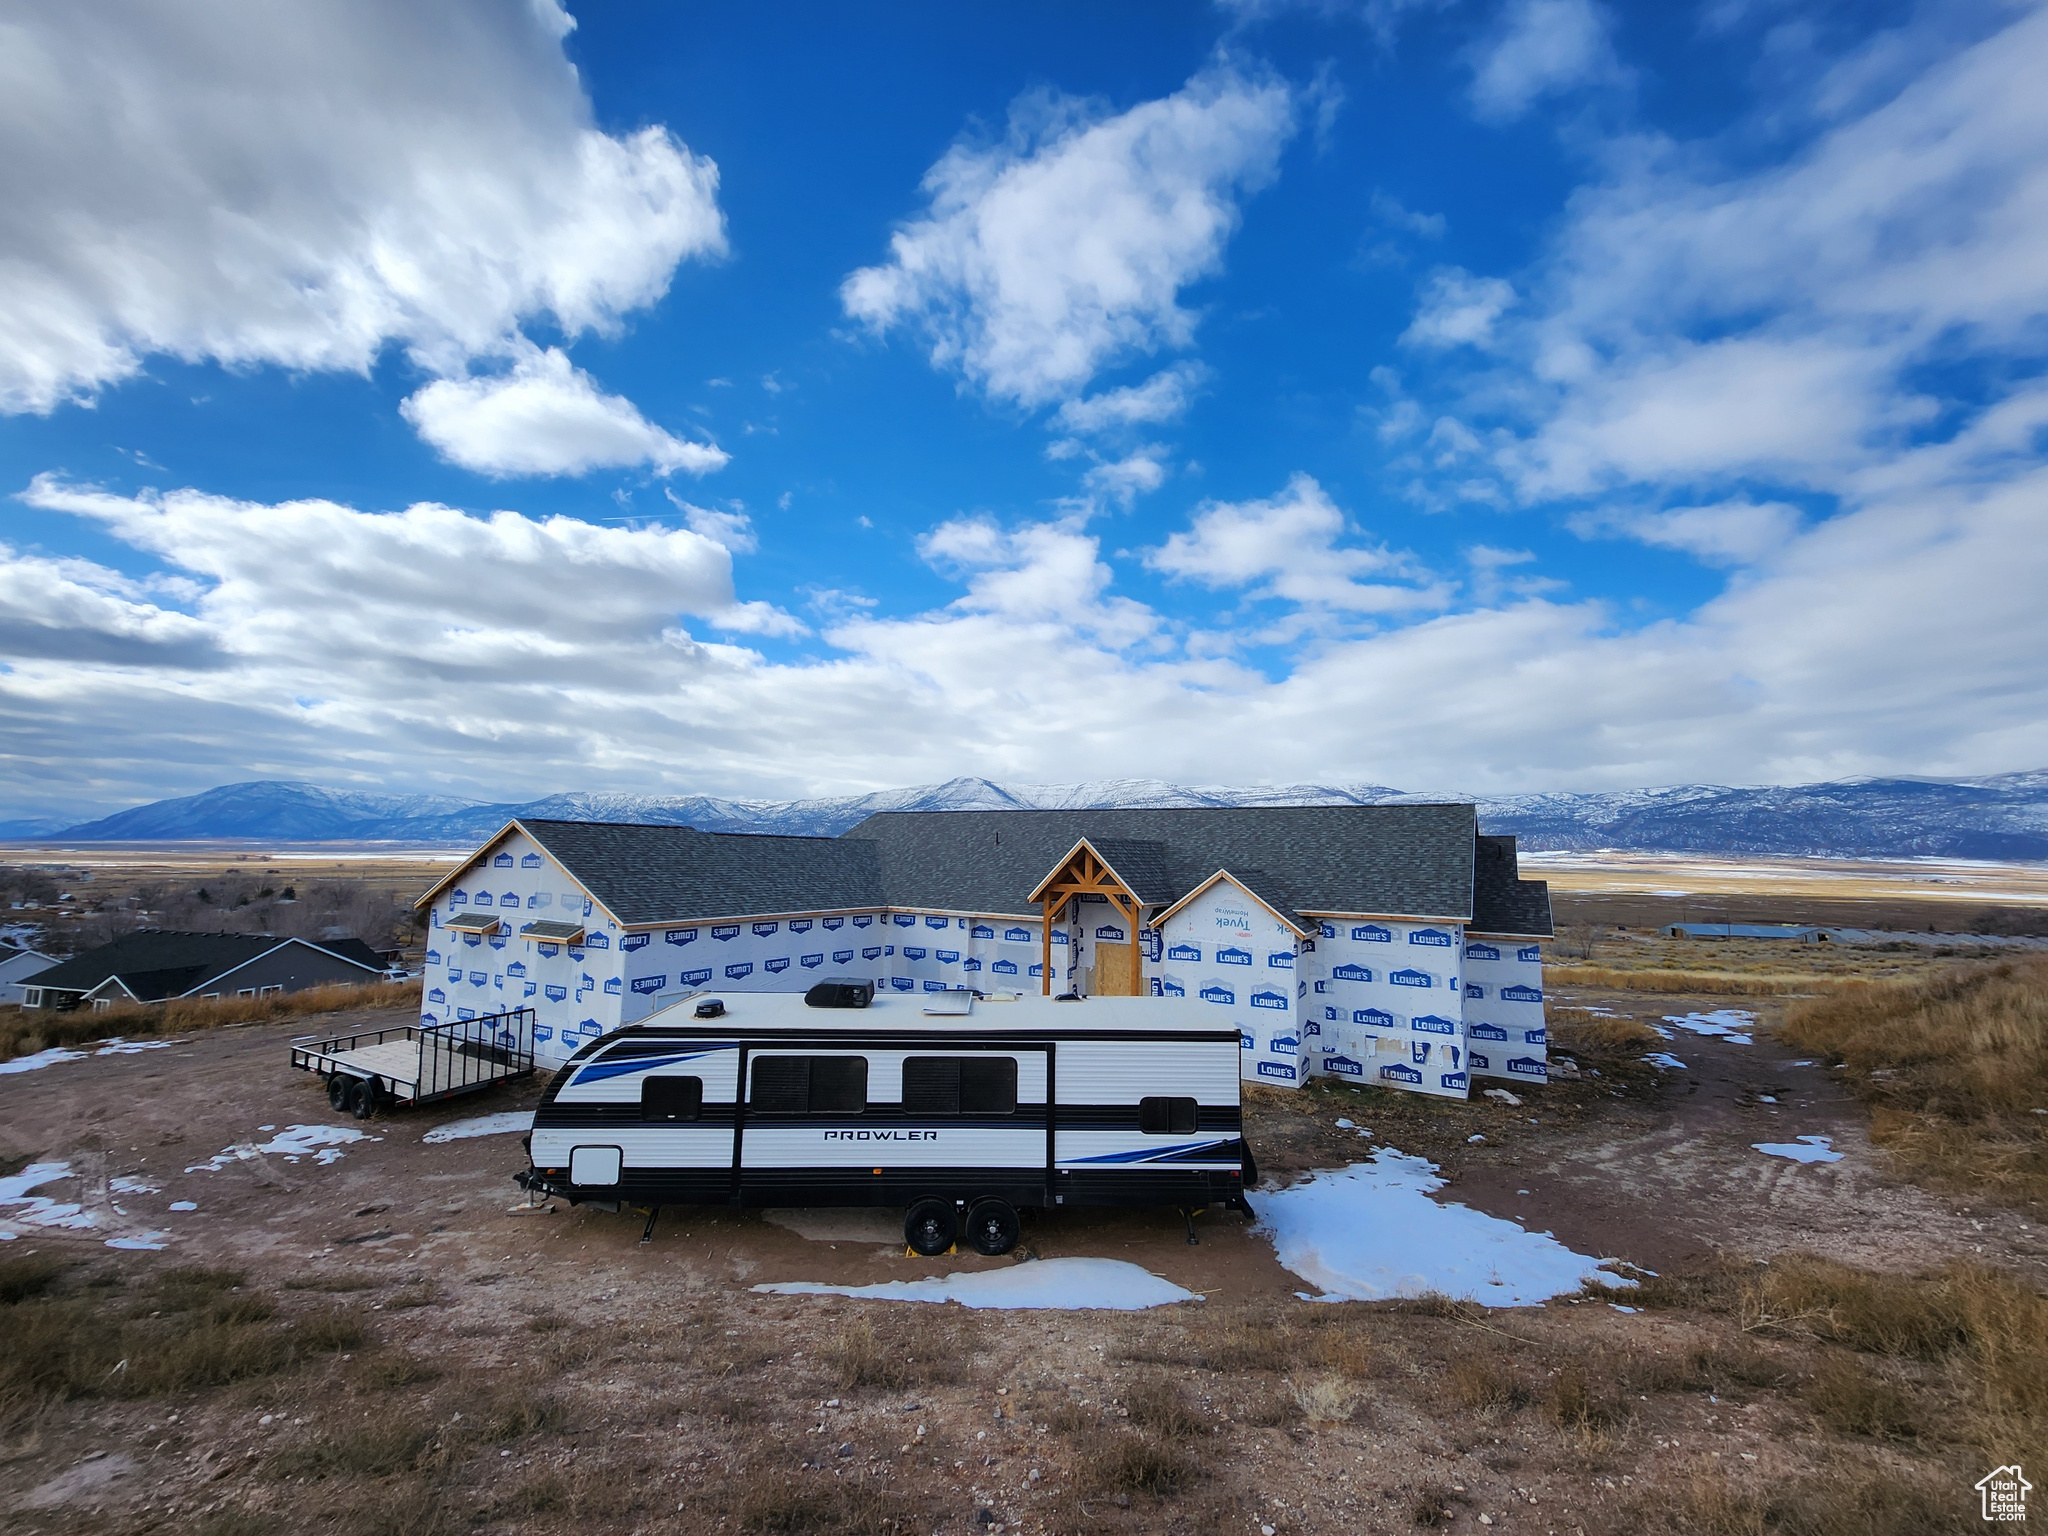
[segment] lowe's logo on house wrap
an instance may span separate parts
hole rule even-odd
[[[1324,1010],[1324,1019],[1333,1022],[1343,1022],[1343,1016],[1340,1010],[1334,1007],[1326,1006]]]
[[[500,895],[500,906],[517,909],[521,903],[519,893],[508,891]]]
[[[527,968],[522,961],[515,961],[508,964],[506,968],[506,974],[515,978],[524,978],[527,974]]]
[[[480,907],[489,907],[493,905],[493,896],[487,891],[481,891],[475,895],[475,904]]]
[[[477,1017],[475,1009],[464,1007],[458,1007],[457,1012],[458,1019],[464,1021],[471,1020]]]
[[[1460,1071],[1442,1073],[1439,1080],[1441,1087],[1448,1090],[1463,1091],[1469,1087],[1465,1072]]]
[[[1333,968],[1332,979],[1360,982],[1371,982],[1374,978],[1374,973],[1370,968],[1348,963]]]
[[[825,917],[821,920],[823,928],[830,931],[836,931],[844,927],[846,919],[842,916]]]
[[[954,964],[959,962],[960,956],[959,951],[945,950],[936,950],[933,955],[940,964]]]
[[[1465,958],[1470,959],[1496,961],[1501,958],[1499,949],[1493,946],[1477,942],[1466,945]]]
[[[698,941],[700,931],[696,928],[667,929],[664,934],[664,942],[675,947]]]
[[[1112,924],[1106,924],[1097,927],[1094,931],[1094,937],[1099,940],[1118,942],[1124,942],[1128,937],[1124,930]]]
[[[591,933],[586,936],[584,943],[586,948],[602,950],[610,948],[610,941],[608,935],[601,933]]]
[[[1525,1044],[1542,1046],[1547,1044],[1547,1030],[1539,1028],[1523,1031],[1523,1039]]]
[[[736,925],[719,925],[712,927],[711,934],[714,939],[722,941],[728,941],[737,937],[741,929]]]
[[[904,946],[901,951],[904,958],[913,962],[921,960],[927,956],[929,952],[926,948],[919,946]]]
[[[1443,931],[1430,928],[1411,930],[1407,941],[1412,945],[1451,948],[1453,940],[1451,935]]]
[[[951,989],[947,982],[940,980],[925,980],[922,985],[925,992],[945,992]]]
[[[1271,1061],[1259,1061],[1257,1065],[1257,1071],[1260,1076],[1292,1081],[1296,1079],[1297,1074],[1295,1066],[1291,1064]]]
[[[646,995],[660,992],[666,984],[666,974],[635,978],[631,983],[631,989],[635,994]]]
[[[1364,1065],[1357,1060],[1341,1054],[1324,1058],[1323,1067],[1326,1072],[1354,1077],[1362,1077],[1364,1073]]]
[[[1338,937],[1338,930],[1334,925],[1322,922],[1319,926],[1320,938],[1333,940]]]
[[[442,961],[442,957],[438,951],[433,949],[427,949],[424,959],[427,965],[439,965]]]
[[[1290,1001],[1284,994],[1270,991],[1259,991],[1251,993],[1248,1002],[1253,1008],[1285,1010],[1290,1006]]]
[[[427,1002],[436,1005],[443,1004],[447,1001],[446,994],[439,988],[434,988],[427,995]]]
[[[1397,1064],[1390,1064],[1380,1067],[1378,1075],[1381,1080],[1413,1084],[1421,1084],[1424,1075],[1411,1066]]]
[[[1507,1031],[1500,1026],[1488,1023],[1473,1023],[1466,1026],[1466,1033],[1469,1039],[1503,1042],[1507,1041]]]
[[[779,931],[779,923],[771,921],[769,922],[756,922],[751,925],[751,931],[757,937],[765,937],[772,936]]]
[[[890,978],[890,985],[893,989],[907,992],[913,990],[916,984],[914,979],[903,977]]]
[[[924,919],[925,925],[929,928],[937,930],[945,930],[949,925],[949,919],[942,917],[936,917],[927,915]]]
[[[474,934],[463,934],[463,940],[464,944],[469,947],[480,947],[482,942],[481,936]]]
[[[553,958],[561,952],[561,946],[557,943],[541,941],[537,946],[539,954],[546,958]]]
[[[1011,927],[1004,930],[1003,939],[1007,942],[1030,942],[1033,938],[1033,934],[1029,929],[1021,927]]]
[[[1528,946],[1517,949],[1516,960],[1523,962],[1540,962],[1543,957],[1539,946]]]
[[[1412,1031],[1445,1035],[1457,1035],[1459,1026],[1455,1021],[1436,1015],[1411,1016],[1410,1027]]]
[[[1187,944],[1177,944],[1167,949],[1167,959],[1171,961],[1199,963],[1203,956],[1198,946]]]
[[[892,920],[897,927],[914,927],[917,920],[915,914],[895,914]]]
[[[1268,1051],[1279,1054],[1295,1054],[1299,1052],[1300,1042],[1295,1036],[1284,1035],[1273,1037],[1269,1043]]]
[[[983,967],[982,962],[978,959],[970,957],[961,963],[963,971],[970,972],[979,972]]]
[[[580,947],[572,945],[567,948],[567,954],[572,961],[581,962],[585,957],[584,950]]]
[[[458,888],[449,894],[448,901],[449,906],[461,906],[468,904],[468,895]]]
[[[1469,1055],[1469,1066],[1473,1071],[1490,1070],[1490,1055],[1472,1051]]]
[[[529,852],[520,859],[520,868],[533,869],[541,867],[544,859],[537,853]]]
[[[1430,1058],[1431,1048],[1431,1042],[1411,1041],[1410,1046],[1412,1059],[1415,1064],[1420,1065],[1427,1064]]]
[[[832,951],[832,959],[835,964],[844,964],[849,963],[854,959],[855,951],[851,949]]]
[[[471,971],[468,978],[471,985],[480,986],[484,985],[488,978],[486,973],[482,971]]]
[[[741,980],[751,975],[755,966],[749,962],[730,964],[724,968],[724,975],[731,980]]]
[[[1234,990],[1219,985],[1201,989],[1198,995],[1201,1000],[1212,1003],[1227,1005],[1234,1005],[1236,1001]]]
[[[493,866],[507,868],[513,867],[515,861],[513,855],[507,851],[497,855],[493,860]]]
[[[1351,927],[1350,937],[1353,941],[1364,942],[1392,943],[1392,931],[1375,923]]]
[[[791,933],[805,933],[810,931],[814,925],[811,919],[790,920],[788,927]]]
[[[1017,975],[1017,966],[1015,962],[1007,959],[999,959],[990,966],[991,973],[999,975]]]
[[[1506,1071],[1513,1076],[1522,1076],[1547,1081],[1547,1065],[1541,1058],[1526,1057],[1524,1058],[1512,1058],[1508,1061]]]
[[[621,938],[620,945],[621,952],[635,952],[647,946],[651,941],[651,934],[644,932],[627,934]]]
[[[788,969],[791,963],[789,956],[770,958],[763,963],[763,970],[773,974],[778,974]]]
[[[1321,1024],[1315,1021],[1308,1021],[1303,1028],[1303,1038],[1313,1036],[1320,1037],[1322,1033]],[[1333,1047],[1326,1047],[1326,1049],[1333,1049]]]
[[[617,977],[606,978],[602,991],[608,996],[617,996],[622,994],[622,979]]]
[[[822,966],[825,959],[823,952],[799,956],[799,963],[803,968],[814,969]]]
[[[1269,968],[1282,969],[1293,969],[1295,957],[1291,952],[1274,952],[1267,955],[1267,964]]]
[[[1485,995],[1485,989],[1482,985],[1466,983],[1464,995],[1469,999],[1483,999]]]
[[[872,961],[882,956],[882,946],[866,946],[860,950],[861,958]]]
[[[1215,960],[1217,964],[1251,966],[1252,956],[1249,951],[1234,947],[1224,947],[1217,950]]]
[[[1543,1002],[1543,994],[1540,989],[1523,984],[1502,987],[1499,994],[1502,1001],[1525,1002]]]
[[[1375,1008],[1354,1010],[1351,1021],[1356,1025],[1375,1028],[1394,1028],[1396,1024],[1395,1017],[1389,1012]]]
[[[557,1002],[567,1000],[569,993],[568,989],[565,985],[549,984],[543,987],[543,995],[548,1001]]]
[[[678,973],[677,981],[680,987],[700,987],[712,978],[713,971],[709,968],[705,968]]]
[[[871,914],[861,914],[853,917],[852,921],[855,928],[866,928],[873,924],[875,917]]]
[[[971,937],[975,939],[988,939],[993,940],[996,936],[993,928],[987,925],[976,923],[971,930]]]
[[[1051,932],[1050,939],[1051,944],[1055,946],[1064,946],[1070,944],[1070,937],[1064,929],[1055,929]]]
[[[1421,988],[1428,988],[1434,986],[1434,980],[1429,973],[1414,969],[1404,969],[1390,972],[1387,979],[1392,985]]]

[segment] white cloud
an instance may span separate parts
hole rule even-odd
[[[735,554],[754,553],[758,548],[758,539],[749,516],[742,510],[721,510],[704,508],[683,500],[672,491],[665,491],[666,498],[683,514],[690,529]]]
[[[394,342],[427,371],[459,377],[470,358],[499,352],[524,320],[546,317],[568,334],[615,330],[624,315],[661,297],[679,260],[725,251],[715,167],[658,126],[615,137],[600,131],[560,40],[574,23],[550,0],[519,6],[484,0],[312,0],[285,8],[242,0],[172,6],[119,1],[16,10],[0,35],[0,411],[45,412],[135,374],[151,355],[296,369],[365,371]]]
[[[1587,85],[1617,82],[1626,77],[1610,43],[1611,16],[1592,0],[1509,0],[1492,32],[1470,51],[1469,60],[1474,71],[1470,94],[1475,113],[1486,121],[1507,122],[1520,116],[1541,99]]]
[[[1172,96],[1108,116],[1099,105],[1051,95],[1028,95],[1013,106],[1007,137],[993,145],[958,143],[924,177],[930,212],[897,230],[886,263],[854,272],[840,290],[847,314],[878,333],[907,324],[927,334],[934,366],[956,368],[993,397],[1033,407],[1083,391],[1098,371],[1121,358],[1190,343],[1197,317],[1178,302],[1184,286],[1215,271],[1239,218],[1238,199],[1270,181],[1297,119],[1293,92],[1281,80],[1224,64],[1203,71]]]
[[[1429,240],[1440,240],[1447,231],[1447,220],[1441,213],[1427,214],[1411,210],[1382,189],[1375,189],[1370,200],[1370,208],[1374,217],[1387,226]]]
[[[1168,476],[1164,460],[1165,448],[1154,443],[1117,460],[1100,462],[1083,475],[1083,485],[1088,492],[1127,509],[1140,495],[1156,491]]]
[[[1158,372],[1140,384],[1066,401],[1055,415],[1056,424],[1067,431],[1086,434],[1113,432],[1141,425],[1159,425],[1178,420],[1187,410],[1197,389],[1210,378],[1210,370],[1198,362],[1183,362]]]
[[[1492,342],[1495,325],[1516,300],[1514,286],[1499,278],[1478,278],[1461,268],[1451,267],[1434,270],[1424,284],[1420,310],[1400,339],[1407,344],[1431,348],[1448,348],[1463,345],[1485,348]]]
[[[1569,525],[1583,536],[1622,535],[1653,546],[1683,551],[1711,565],[1749,565],[1788,545],[1803,522],[1799,510],[1782,502],[1755,503],[1744,498],[1712,505],[1652,510],[1611,510],[1573,515]]]
[[[1410,556],[1384,548],[1340,547],[1337,541],[1350,533],[1343,514],[1313,477],[1297,473],[1278,497],[1237,503],[1207,502],[1197,509],[1188,532],[1174,534],[1144,557],[1149,567],[1169,576],[1196,581],[1212,589],[1246,588],[1254,598],[1281,600],[1300,606],[1354,613],[1397,613],[1444,606],[1446,594]]]
[[[521,347],[507,372],[436,381],[402,402],[401,411],[429,444],[452,462],[487,475],[579,475],[597,468],[649,464],[664,475],[680,469],[700,475],[725,466],[730,456],[715,446],[680,439],[647,421],[629,399],[601,393],[593,379],[557,348],[541,349],[528,344]]]

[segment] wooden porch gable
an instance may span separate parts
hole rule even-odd
[[[1114,967],[1124,985],[1114,992],[1104,991],[1102,995],[1136,995],[1141,968],[1139,963],[1141,903],[1131,889],[1084,838],[1043,880],[1030,898],[1042,905],[1042,995],[1051,995],[1053,975],[1051,956],[1051,929],[1057,914],[1071,899],[1083,896],[1103,897],[1125,916],[1129,935],[1129,968]]]

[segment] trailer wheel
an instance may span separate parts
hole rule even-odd
[[[357,1119],[366,1120],[370,1118],[375,1108],[375,1093],[370,1082],[359,1079],[353,1079],[349,1090],[348,1109]]]
[[[941,1255],[954,1246],[958,1233],[957,1213],[953,1202],[935,1198],[927,1198],[913,1203],[905,1214],[905,1242],[914,1252],[927,1257]]]
[[[327,1080],[327,1094],[331,1107],[338,1113],[348,1111],[350,1106],[350,1085],[351,1079],[344,1074],[338,1072],[330,1074]]]
[[[1020,1219],[1015,1209],[1005,1201],[994,1198],[985,1198],[975,1203],[970,1209],[967,1222],[967,1233],[971,1244],[977,1252],[990,1257],[1009,1253],[1018,1243],[1020,1232]]]

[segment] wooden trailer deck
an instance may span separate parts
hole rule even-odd
[[[518,1009],[472,1019],[432,1025],[406,1025],[325,1037],[307,1037],[291,1042],[291,1066],[315,1073],[329,1084],[329,1097],[337,1109],[350,1108],[362,1115],[385,1105],[423,1104],[533,1073],[532,1009]]]

